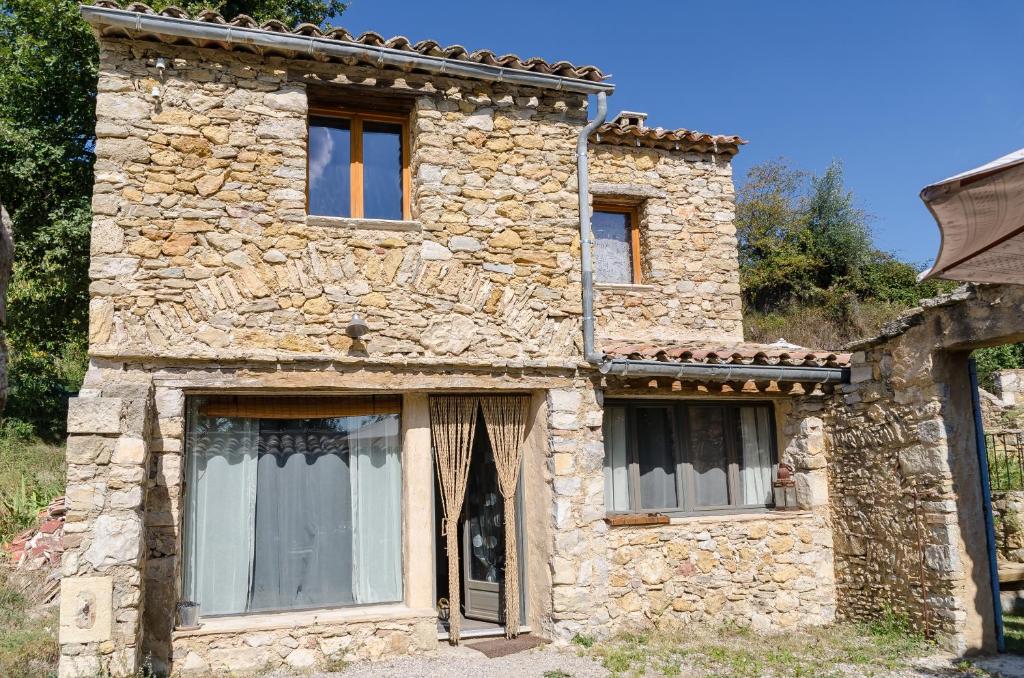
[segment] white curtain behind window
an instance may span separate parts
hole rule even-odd
[[[771,483],[772,471],[769,410],[763,407],[744,407],[740,409],[743,464],[740,472],[744,505],[763,505],[771,502]]]
[[[251,580],[251,566],[254,543],[253,537],[256,508],[258,425],[257,420],[234,418],[200,418],[194,405],[190,409],[188,439],[192,447],[189,459],[186,522],[187,552],[193,555],[186,561],[185,582],[187,597],[200,604],[200,612],[203,616],[245,612]]]
[[[626,441],[626,407],[605,407],[603,428],[605,451],[605,497],[606,509],[614,511],[629,511],[627,450]]]
[[[354,425],[349,437],[351,472],[351,505],[353,530],[352,553],[352,589],[355,602],[360,604],[398,601],[402,599],[401,555],[402,551],[401,526],[401,468],[399,456],[399,425],[398,416],[361,416],[361,422]]]
[[[311,420],[289,421],[262,420],[261,449],[259,460],[258,495],[252,594],[249,611],[326,607],[353,603],[350,563],[352,547],[348,469],[344,435],[337,431],[311,428]]]

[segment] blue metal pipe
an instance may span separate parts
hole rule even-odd
[[[987,451],[980,401],[976,362],[974,358],[970,358],[968,364],[977,453],[982,494],[982,501],[993,603],[997,646],[998,652],[1005,653],[1005,643],[1000,592],[994,523],[991,499],[991,486],[989,474]]]

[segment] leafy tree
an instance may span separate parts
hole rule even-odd
[[[59,432],[63,424],[63,399],[53,395],[82,370],[66,356],[83,356],[87,339],[89,235],[90,231],[97,51],[91,29],[80,17],[78,3],[72,0],[0,0],[0,202],[10,215],[15,246],[14,273],[7,296],[7,335],[11,352],[11,414],[38,422],[41,429]],[[224,0],[211,6],[228,16],[244,13],[259,21],[278,19],[290,24],[309,22],[320,25],[344,11],[346,5],[338,0]],[[205,8],[211,3],[187,1],[174,3],[192,12]],[[160,0],[157,9],[173,4]]]
[[[820,177],[789,167],[783,160],[776,160],[752,167],[737,197],[737,218],[742,292],[750,328],[756,328],[755,334],[782,334],[792,341],[806,336],[841,343],[877,330],[879,322],[953,285],[944,281],[917,282],[917,267],[873,246],[868,215],[857,206],[855,196],[844,187],[842,165],[834,161]],[[828,323],[829,328],[807,328],[807,322]]]

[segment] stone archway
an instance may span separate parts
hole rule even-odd
[[[850,382],[836,393],[825,420],[830,460],[830,492],[835,533],[837,602],[839,618],[864,619],[878,617],[890,609],[909,618],[916,628],[927,631],[945,648],[958,652],[995,650],[994,611],[968,369],[970,350],[1024,340],[1024,286],[968,286],[946,296],[929,300],[886,326],[881,336],[856,344]]]

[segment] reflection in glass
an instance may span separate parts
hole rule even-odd
[[[592,227],[594,239],[594,264],[596,281],[606,283],[633,283],[632,265],[632,248],[630,215],[626,213],[595,211],[592,218]]]
[[[668,407],[645,407],[636,409],[636,434],[640,480],[640,504],[643,509],[675,508],[678,504],[676,490],[675,465],[672,443],[670,412]]]
[[[725,443],[725,424],[724,409],[717,407],[691,407],[689,411],[689,429],[691,458],[696,488],[696,506],[701,507],[728,505],[729,501],[727,478],[727,453]]]
[[[604,411],[604,421],[603,425],[605,454],[604,474],[605,478],[605,501],[607,509],[613,511],[629,511],[627,448],[626,407],[607,406]]]
[[[399,220],[403,218],[402,162],[401,133],[403,127],[399,124],[366,121],[363,126],[364,215],[367,218]]]
[[[309,202],[309,213],[314,215],[344,217],[351,216],[350,211],[350,122],[344,119],[324,118],[310,118],[308,147],[309,159],[308,180]]]

